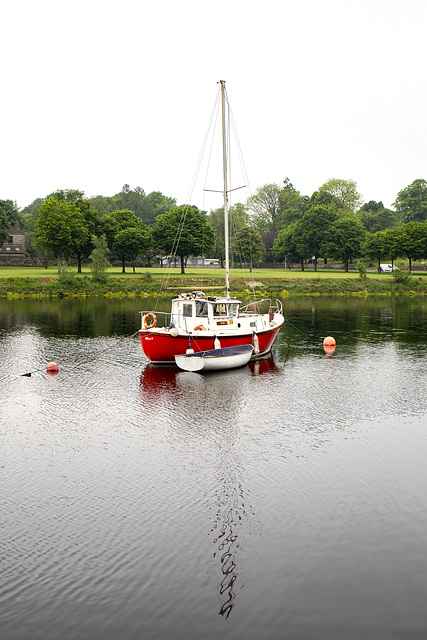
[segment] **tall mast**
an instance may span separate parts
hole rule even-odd
[[[228,208],[227,176],[227,145],[226,126],[225,97],[225,80],[220,80],[221,88],[222,118],[222,134],[223,156],[223,186],[224,208],[224,224],[225,246],[225,294],[228,298],[230,288],[229,265],[229,231]]]

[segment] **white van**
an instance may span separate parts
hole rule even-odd
[[[380,272],[391,272],[394,270],[398,270],[398,267],[394,266],[393,266],[390,264],[380,264]]]

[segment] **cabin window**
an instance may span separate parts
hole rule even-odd
[[[203,301],[204,302],[197,302],[196,305],[196,316],[199,317],[207,317],[208,315],[208,303]]]
[[[220,316],[227,317],[233,317],[237,316],[238,308],[238,304],[232,304],[218,303],[214,305],[214,316],[216,317]]]
[[[227,316],[227,305],[224,303],[219,303],[214,305],[214,316]]]
[[[183,313],[184,317],[192,317],[193,311],[193,305],[191,304],[184,304],[183,307]]]

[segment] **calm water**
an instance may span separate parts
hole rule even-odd
[[[207,375],[149,366],[135,337],[125,339],[139,327],[140,301],[0,301],[1,519],[0,630],[4,640],[145,639],[195,638],[315,640],[425,638],[427,633],[427,393],[427,301],[423,299],[305,299],[285,301],[285,317],[311,339],[289,326],[276,341],[273,358],[240,370]],[[321,346],[324,335],[337,338],[336,354],[326,356]],[[59,375],[49,376],[43,368],[50,359],[60,363]]]

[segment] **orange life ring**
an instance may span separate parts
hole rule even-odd
[[[145,314],[143,318],[143,324],[145,329],[150,329],[155,327],[157,322],[157,319],[155,314],[150,312],[150,313]],[[148,324],[147,320],[149,317],[153,319],[152,320],[151,324]]]
[[[205,330],[205,327],[202,325],[198,325],[194,327],[194,330]]]

